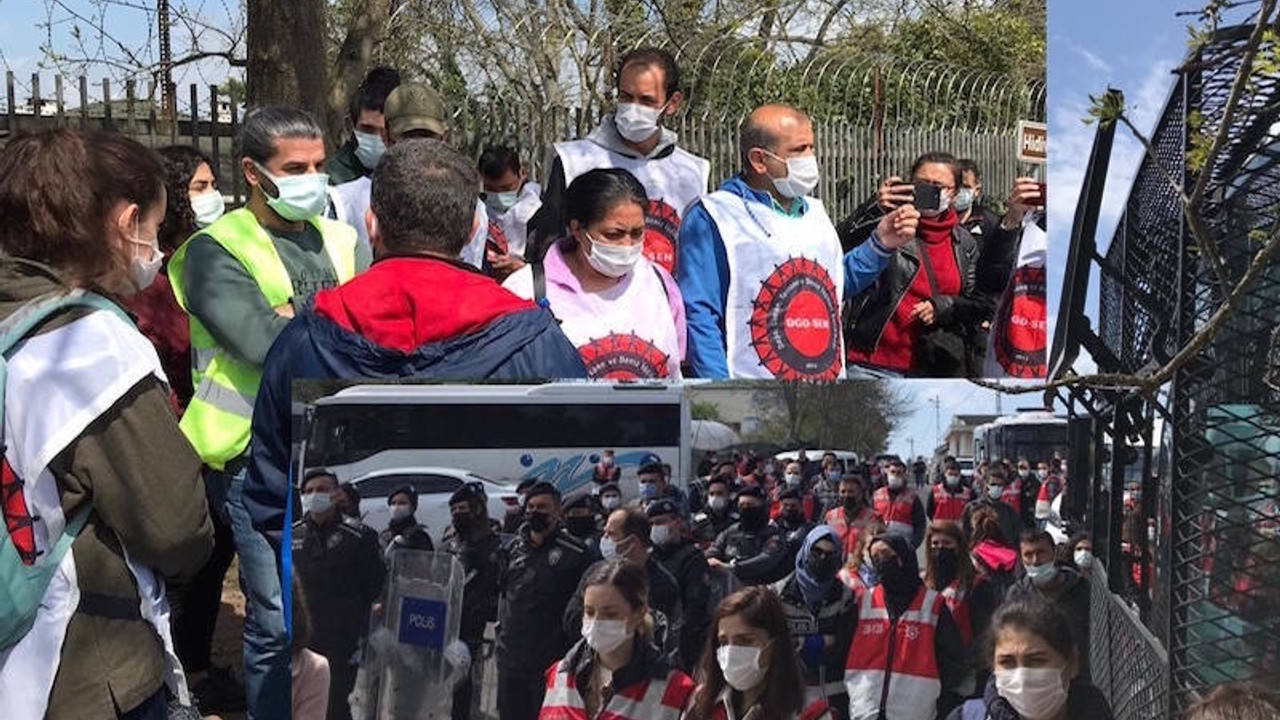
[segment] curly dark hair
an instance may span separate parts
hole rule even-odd
[[[183,145],[174,145],[161,148],[157,151],[163,162],[166,177],[167,203],[165,216],[158,229],[158,239],[161,250],[167,254],[173,252],[197,230],[196,223],[189,196],[189,184],[201,163],[207,164],[217,180],[215,165],[207,154],[195,147]]]

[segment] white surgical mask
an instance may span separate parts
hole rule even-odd
[[[225,206],[221,192],[215,191],[203,193],[190,198],[190,203],[195,219],[196,225],[201,228],[211,225],[223,215]]]
[[[1038,469],[1036,472],[1038,479],[1043,480],[1047,478],[1049,474],[1048,470]]]
[[[491,216],[500,216],[504,214],[514,206],[519,200],[519,191],[512,191],[510,192],[492,192],[486,193],[485,202],[486,206],[490,212]]]
[[[739,692],[744,692],[757,686],[764,678],[767,669],[760,667],[761,649],[753,646],[723,645],[717,649],[717,661],[729,685]]]
[[[1037,586],[1043,586],[1047,585],[1053,581],[1057,574],[1057,566],[1051,561],[1042,565],[1030,566],[1025,567],[1027,577],[1031,579],[1032,583]]]
[[[975,196],[975,191],[971,188],[960,188],[956,194],[954,205],[957,211],[964,212],[968,210],[972,207]]]
[[[331,494],[327,492],[316,491],[302,495],[301,503],[304,514],[321,514],[326,512],[332,508],[333,504]]]
[[[374,169],[385,152],[386,146],[380,135],[355,131],[354,135],[357,142],[355,154],[360,163],[367,169]]]
[[[412,515],[412,507],[408,505],[392,505],[390,508],[391,519],[396,520],[401,520]]]
[[[603,496],[601,500],[602,507],[607,510],[613,510],[619,507],[621,503],[620,497],[615,495],[608,496]]]
[[[623,138],[634,143],[640,143],[651,138],[658,129],[658,124],[665,106],[661,108],[652,108],[634,103],[622,103],[617,106],[614,117],[615,127]]]
[[[612,652],[626,642],[630,635],[625,620],[587,619],[582,624],[581,634],[591,648],[600,654]]]
[[[607,561],[616,558],[618,554],[617,549],[616,542],[607,536],[600,537],[599,546],[602,558]]]
[[[616,278],[620,278],[630,272],[643,253],[643,243],[616,245],[602,244],[584,231],[584,235],[591,242],[586,254],[586,258],[591,267],[605,276]]]
[[[785,475],[785,482],[790,486],[799,486],[801,482],[801,475],[793,473],[789,473]]]
[[[783,178],[772,177],[772,182],[780,194],[788,198],[796,198],[808,195],[817,187],[820,175],[816,155],[794,156],[784,159],[766,150],[765,153],[786,163],[788,174]]]
[[[1054,717],[1067,701],[1068,692],[1062,668],[1029,668],[1021,667],[1010,670],[995,670],[997,692],[1005,698],[1017,713],[1026,720],[1043,720]]]
[[[650,538],[654,546],[663,546],[671,542],[675,539],[671,527],[667,525],[654,525],[651,527]]]
[[[990,485],[987,489],[988,497],[993,500],[1000,500],[1003,494],[1004,488],[1001,484],[1000,486],[994,485]]]
[[[266,170],[262,165],[255,162],[260,172],[275,185],[278,192],[277,197],[266,196],[266,204],[288,222],[298,222],[321,215],[325,211],[328,201],[328,175],[323,173],[314,173],[276,177]]]
[[[947,474],[944,479],[947,486],[953,488],[959,485],[960,479],[960,475],[956,474]]]
[[[139,291],[145,290],[153,283],[164,260],[164,256],[158,246],[158,240],[144,241],[139,235],[139,222],[135,219],[134,237],[129,238],[129,242],[149,248],[150,252],[146,257],[141,258],[135,255],[131,257],[129,267],[130,278]]]
[[[903,487],[904,481],[902,474],[898,473],[889,473],[887,482],[889,488],[895,490]]]
[[[1089,550],[1076,550],[1073,554],[1073,559],[1078,567],[1084,570],[1090,569],[1094,563],[1094,556]]]
[[[727,498],[720,496],[713,496],[708,499],[708,508],[717,512],[724,510],[727,505]]]

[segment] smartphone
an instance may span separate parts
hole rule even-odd
[[[918,211],[931,211],[940,209],[941,197],[941,191],[938,186],[928,183],[918,183],[913,186],[913,204]]]
[[[1040,196],[1036,204],[1040,207],[1047,207],[1047,194],[1046,196],[1047,183],[1041,181],[1038,185],[1038,191]]]

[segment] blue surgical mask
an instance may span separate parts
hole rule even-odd
[[[654,483],[640,483],[638,487],[639,495],[640,500],[645,501],[653,500],[657,498],[659,494],[657,485]]]
[[[301,502],[304,514],[322,514],[330,510],[333,505],[332,497],[330,493],[326,492],[313,492],[302,495]]]
[[[355,153],[356,157],[366,169],[374,169],[385,152],[386,146],[380,135],[356,131],[354,135],[357,142]]]
[[[486,193],[485,204],[491,215],[498,216],[503,215],[513,207],[519,200],[519,191],[512,191],[510,192],[494,192]]]
[[[321,215],[325,211],[328,201],[328,174],[316,173],[275,177],[261,165],[255,162],[260,172],[275,185],[278,193],[276,197],[265,196],[267,205],[284,219],[291,222],[298,222]]]
[[[225,204],[221,192],[215,191],[203,193],[190,198],[190,203],[197,227],[203,228],[213,224],[224,214]]]
[[[1027,577],[1031,579],[1032,583],[1037,586],[1044,586],[1050,584],[1055,578],[1057,574],[1057,566],[1051,561],[1041,565],[1029,566],[1025,566],[1025,570]]]
[[[960,188],[957,192],[953,204],[956,210],[962,213],[968,210],[972,207],[975,197],[975,191],[971,188]]]
[[[1000,500],[1003,494],[1004,486],[990,485],[987,489],[988,497],[993,500]]]

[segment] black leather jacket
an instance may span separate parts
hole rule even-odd
[[[874,283],[860,294],[847,300],[844,314],[847,347],[871,354],[876,348],[886,326],[893,316],[918,271],[922,271],[916,242],[901,247]],[[958,225],[952,232],[952,243],[961,277],[961,295],[935,297],[936,317],[935,323],[941,332],[951,332],[965,339],[974,320],[987,310],[987,305],[976,290],[976,275],[978,248],[972,236]],[[933,375],[930,368],[916,367],[914,363],[910,374]]]

